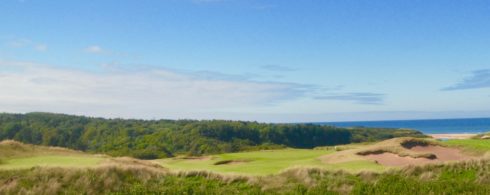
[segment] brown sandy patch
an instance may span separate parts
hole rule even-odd
[[[444,147],[433,141],[427,139],[407,138],[396,138],[387,140],[373,144],[353,149],[337,152],[323,156],[319,158],[323,163],[332,164],[362,160],[373,161],[381,165],[392,166],[421,165],[429,163],[438,163],[450,161],[460,161],[474,159],[478,157],[472,156],[462,152],[462,150],[455,148]]]
[[[430,163],[438,163],[450,161],[460,161],[472,159],[475,157],[464,154],[461,150],[454,148],[449,148],[435,145],[419,146],[414,146],[407,150],[423,154],[433,154],[434,158],[420,157],[416,158],[409,156],[401,156],[397,154],[387,152],[381,153],[375,153],[369,154],[364,156],[365,158],[373,160],[378,163],[382,165],[389,166],[395,166],[418,165],[422,165]]]
[[[390,153],[384,152],[386,153],[376,154],[370,154],[363,157],[372,160],[374,160],[376,163],[387,166],[397,166],[416,165],[420,165],[429,163],[436,160],[433,160],[425,158],[415,158],[407,156],[403,157],[400,156],[396,154]]]
[[[450,148],[439,146],[430,145],[428,146],[416,146],[411,148],[410,150],[417,152],[426,153],[431,153],[436,155],[437,159],[437,160],[444,161],[454,161],[471,159],[472,157],[468,155],[462,153],[462,151],[458,149],[454,148]]]

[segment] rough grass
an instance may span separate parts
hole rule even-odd
[[[490,161],[484,160],[442,165],[431,165],[420,167],[412,167],[380,173],[363,172],[355,174],[342,171],[329,171],[317,168],[299,168],[287,169],[279,174],[267,176],[234,176],[217,174],[203,171],[192,171],[175,173],[169,172],[164,169],[150,166],[107,166],[95,168],[83,169],[51,168],[38,168],[19,170],[0,171],[0,194],[157,194],[490,194]]]

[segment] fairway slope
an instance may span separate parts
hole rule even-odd
[[[10,140],[0,141],[0,170],[5,169],[29,169],[35,167],[55,167],[78,168],[100,167],[107,166],[138,167],[157,168],[162,170],[161,166],[150,161],[145,161],[127,157],[121,157],[113,158],[105,155],[93,154],[89,154],[82,152],[59,147],[51,147],[32,145]]]

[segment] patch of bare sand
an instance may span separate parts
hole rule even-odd
[[[252,161],[250,160],[245,159],[241,160],[226,160],[215,162],[214,165],[233,165],[242,164]]]
[[[389,166],[396,166],[417,165],[421,165],[431,163],[438,163],[450,161],[459,161],[473,159],[474,157],[465,154],[461,152],[461,150],[454,148],[450,148],[439,146],[430,145],[426,146],[415,146],[409,149],[409,150],[420,153],[430,153],[435,155],[436,157],[435,159],[431,159],[423,157],[416,158],[408,156],[401,157],[397,154],[390,153],[386,152],[379,154],[372,154],[364,156],[365,158],[373,160],[378,163],[382,165]]]
[[[444,147],[440,146],[428,145],[430,146],[416,146],[411,148],[410,150],[417,152],[426,153],[431,153],[436,155],[436,160],[445,161],[455,161],[471,159],[472,157],[468,155],[462,153],[460,149]]]
[[[387,166],[397,166],[416,165],[420,165],[429,163],[435,160],[426,159],[428,158],[415,158],[407,156],[403,157],[402,157],[397,154],[396,154],[385,152],[386,153],[376,154],[370,154],[363,157],[372,160],[374,160],[376,163]]]

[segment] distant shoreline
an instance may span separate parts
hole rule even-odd
[[[427,134],[430,136],[436,139],[468,139],[477,135],[478,134],[468,133],[457,133],[453,134]]]
[[[347,122],[325,123],[322,124],[333,125],[339,127],[364,127],[383,128],[406,129],[411,129],[420,131],[425,134],[478,134],[490,131],[490,118],[469,118],[465,119],[438,119],[416,120],[385,121],[353,122]]]

